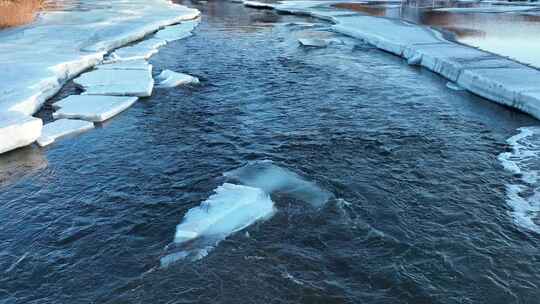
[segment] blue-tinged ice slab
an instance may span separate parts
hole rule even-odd
[[[192,35],[192,32],[196,26],[200,23],[200,18],[196,19],[182,22],[179,24],[169,26],[157,32],[154,36],[156,39],[160,39],[169,42],[186,38]]]
[[[83,89],[85,95],[101,95],[124,96],[130,96],[145,97],[150,96],[153,90],[154,82],[150,70],[124,69],[109,70],[105,69],[96,69],[96,70],[86,73],[75,79],[74,83]]]
[[[147,71],[151,73],[152,71],[152,65],[150,64],[145,60],[130,60],[128,61],[123,61],[111,63],[97,65],[96,68],[102,70],[143,70]]]
[[[155,38],[151,38],[137,43],[131,46],[123,47],[118,49],[113,52],[108,60],[113,61],[139,60],[147,60],[153,55],[157,53],[159,48],[167,44],[165,40]]]
[[[80,119],[93,122],[101,122],[111,118],[125,110],[135,103],[137,101],[137,97],[129,97],[90,95],[71,95],[53,104],[53,107],[59,109],[53,113],[53,118],[58,119],[62,118],[75,119]]]
[[[166,266],[180,259],[198,260],[206,256],[218,243],[234,233],[244,229],[258,221],[267,219],[273,215],[275,211],[273,203],[269,195],[260,189],[246,186],[226,183],[216,189],[215,193],[197,207],[191,209],[185,214],[181,223],[177,226],[173,244],[168,249],[174,252],[161,258],[161,265]]]
[[[37,140],[38,146],[44,147],[51,144],[60,138],[70,135],[81,133],[94,128],[94,123],[82,120],[68,119],[60,119],[53,122],[44,125],[41,135]]]
[[[41,134],[42,126],[42,120],[34,117],[17,112],[0,112],[0,154],[14,149],[32,144]]]

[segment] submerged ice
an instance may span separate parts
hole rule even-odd
[[[245,186],[226,183],[216,189],[215,193],[197,207],[190,209],[185,215],[182,222],[177,226],[174,241],[170,248],[173,252],[161,258],[161,265],[166,266],[181,259],[197,260],[205,256],[220,242],[232,234],[245,228],[258,221],[266,219],[274,214],[274,205],[269,195],[260,189]]]
[[[170,70],[165,70],[156,78],[159,82],[157,87],[169,88],[187,84],[195,84],[199,83],[199,79],[190,75],[182,73],[175,72]]]
[[[506,186],[507,202],[512,209],[511,215],[518,226],[540,233],[540,162],[537,161],[540,156],[540,128],[536,127],[526,127],[518,129],[520,133],[506,140],[511,147],[511,151],[500,154],[498,158],[505,169],[515,174],[520,180],[520,182],[508,184]]]
[[[272,193],[276,192],[285,194],[297,199],[308,203],[316,207],[321,207],[332,197],[331,193],[312,182],[308,181],[296,173],[287,169],[277,166],[272,162],[267,160],[265,161],[256,161],[234,170],[225,173],[224,175],[245,185],[259,188],[268,193]]]

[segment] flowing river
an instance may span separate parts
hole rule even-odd
[[[212,1],[185,3],[202,11],[203,19],[192,37],[169,44],[151,59],[155,76],[164,68],[199,76],[202,84],[174,89],[157,89],[153,95],[92,131],[60,141],[43,150],[32,146],[0,156],[0,303],[443,303],[536,303],[540,294],[540,242],[536,172],[540,167],[533,153],[540,153],[538,121],[462,91],[449,89],[444,79],[366,44],[331,32],[328,24],[318,20],[252,9],[233,3]],[[287,193],[272,193],[276,214],[226,238],[205,257],[195,261],[179,260],[162,267],[160,263],[185,213],[208,198],[218,186],[230,181],[227,172],[257,161],[269,161],[290,177],[308,180],[310,187],[324,189],[324,198],[316,206]],[[299,47],[298,37],[334,37],[334,43],[324,49]],[[74,85],[68,84],[52,102],[75,91]],[[50,121],[50,109],[47,105],[38,115]]]

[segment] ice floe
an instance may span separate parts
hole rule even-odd
[[[519,133],[507,140],[512,150],[508,152],[501,153],[498,158],[501,162],[504,168],[519,177],[520,183],[510,183],[506,185],[507,202],[512,209],[511,215],[517,225],[524,228],[540,233],[540,163],[538,160],[540,156],[540,127],[524,127],[519,129]]]
[[[161,265],[166,266],[180,259],[197,260],[207,255],[218,243],[234,233],[246,228],[258,221],[270,218],[275,212],[274,205],[269,195],[260,189],[245,186],[226,183],[216,189],[215,193],[197,207],[191,209],[185,214],[181,223],[177,226],[173,243],[168,250],[175,251],[161,258]]]
[[[0,153],[2,153],[31,144],[40,136],[42,129],[42,120],[40,119],[17,112],[0,112]]]
[[[308,203],[316,207],[321,207],[332,197],[331,193],[312,182],[308,181],[295,172],[278,166],[269,160],[251,162],[242,167],[225,173],[224,175],[245,185],[262,189],[268,193],[282,193],[290,196],[294,198]]]
[[[60,108],[52,114],[55,119],[63,118],[80,119],[95,122],[102,122],[118,114],[128,108],[137,101],[137,97],[102,96],[98,95],[71,95],[53,104],[54,108]]]
[[[192,30],[199,24],[200,20],[198,17],[198,19],[182,22],[180,24],[169,26],[157,32],[154,37],[160,39],[164,41],[169,42],[186,38],[192,35]]]
[[[38,145],[42,147],[46,146],[53,143],[59,138],[83,132],[94,128],[94,123],[82,120],[66,119],[60,119],[53,122],[44,125],[41,135],[37,140]]]
[[[187,84],[195,84],[199,83],[199,79],[193,76],[186,74],[176,72],[169,70],[163,70],[157,77],[158,83],[158,87],[167,88],[174,87]]]
[[[200,11],[163,0],[113,0],[99,3],[89,0],[81,0],[77,3],[86,9],[74,9],[67,11],[53,11],[41,13],[36,22],[20,28],[16,28],[0,32],[0,72],[10,77],[3,77],[0,89],[0,112],[11,111],[18,111],[28,115],[35,113],[45,101],[56,93],[66,81],[76,76],[83,71],[94,66],[101,61],[106,52],[140,39],[166,26],[198,17]]]
[[[150,70],[118,70],[96,69],[96,70],[83,74],[74,80],[74,83],[86,91],[82,94],[95,95],[131,96],[145,97],[150,96],[153,90],[154,82]]]
[[[325,47],[329,45],[330,43],[330,41],[326,39],[312,38],[299,38],[298,40],[301,45],[311,47]]]

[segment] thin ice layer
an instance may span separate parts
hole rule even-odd
[[[53,113],[53,117],[56,119],[63,118],[80,119],[95,122],[101,122],[111,118],[125,110],[137,101],[137,97],[102,96],[80,95],[71,95],[52,105],[60,109]]]
[[[74,83],[86,91],[82,94],[95,95],[132,96],[145,97],[150,96],[152,92],[154,83],[150,70],[138,70],[134,69],[128,70],[119,70],[98,69],[84,74],[74,80]]]
[[[186,259],[197,260],[207,255],[219,242],[232,234],[249,226],[258,221],[266,219],[274,214],[274,205],[269,195],[260,189],[245,186],[226,183],[216,189],[215,193],[197,207],[190,209],[185,215],[182,222],[177,226],[174,241],[175,252],[161,258],[161,264],[165,266],[179,259]]]
[[[147,60],[153,55],[157,53],[159,48],[167,44],[165,40],[154,38],[144,40],[131,46],[124,47],[117,50],[112,53],[110,57],[110,61],[116,61],[139,60]]]
[[[29,145],[35,141],[40,136],[42,128],[42,121],[41,119],[15,112],[0,112],[0,154],[21,147]]]
[[[41,136],[37,140],[38,145],[42,147],[46,146],[53,143],[58,139],[66,136],[80,133],[94,128],[94,123],[82,120],[66,119],[60,119],[53,122],[44,125]]]
[[[289,195],[297,199],[311,204],[316,207],[321,207],[332,197],[331,193],[312,182],[308,181],[293,171],[278,166],[270,161],[266,160],[262,161],[251,162],[244,166],[234,170],[225,173],[224,175],[248,186],[260,188],[268,193],[272,193],[277,192]]]
[[[182,73],[175,72],[170,70],[163,70],[157,78],[159,82],[158,85],[160,87],[174,87],[182,85],[191,84],[195,84],[199,83],[199,79],[190,75]]]

